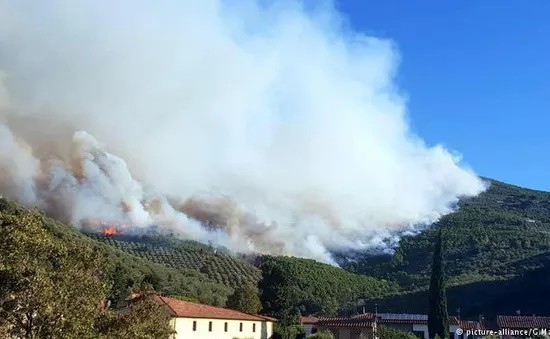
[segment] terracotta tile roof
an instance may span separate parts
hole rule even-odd
[[[372,327],[374,322],[374,314],[370,313],[366,313],[349,317],[322,317],[318,318],[317,325],[321,327],[327,328],[334,327]]]
[[[428,316],[423,314],[405,314],[383,313],[379,313],[378,316],[378,323],[389,324],[428,324]],[[458,325],[458,319],[455,317],[449,317],[449,325]]]
[[[367,313],[349,317],[324,317],[318,318],[317,323],[319,326],[326,327],[372,327],[375,319],[375,314],[371,313]],[[427,315],[415,314],[399,314],[386,313],[377,315],[377,322],[381,324],[427,324],[428,319]],[[455,317],[449,317],[449,325],[458,325],[460,321]]]
[[[276,322],[277,322],[277,319],[275,318],[263,315],[257,315],[257,316],[269,321]]]
[[[550,328],[550,317],[530,316],[514,316],[498,315],[497,318],[497,324],[499,328],[517,329],[538,328]]]
[[[303,324],[314,324],[318,322],[319,318],[318,318],[311,316],[303,316],[301,317],[300,318],[300,323]]]
[[[270,317],[257,315],[253,315],[229,309],[194,303],[171,298],[167,297],[155,296],[155,299],[161,304],[166,305],[171,316],[176,317],[199,318],[221,319],[253,321],[275,321],[275,319]],[[138,299],[140,296],[134,296],[134,300]]]
[[[459,320],[458,322],[458,326],[463,330],[486,330],[490,329],[486,322],[482,321]]]

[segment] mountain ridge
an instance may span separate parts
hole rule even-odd
[[[150,283],[162,294],[175,295],[210,304],[223,306],[227,297],[235,287],[244,284],[267,286],[265,280],[273,271],[282,276],[296,298],[284,304],[305,314],[321,312],[346,314],[357,311],[358,306],[372,307],[376,302],[382,311],[415,312],[426,313],[424,298],[428,284],[429,266],[436,228],[443,227],[446,241],[446,262],[449,290],[449,308],[461,307],[465,316],[483,313],[490,315],[517,307],[539,313],[545,309],[532,298],[533,290],[541,292],[550,263],[550,192],[529,189],[486,178],[481,178],[490,183],[489,188],[478,196],[462,200],[457,211],[443,217],[437,222],[418,234],[403,237],[393,254],[376,255],[368,254],[359,255],[354,262],[348,262],[341,268],[329,268],[316,261],[283,256],[268,256],[261,259],[269,263],[269,272],[255,257],[243,260],[207,245],[163,236],[145,238],[141,240],[95,234],[84,234],[73,228],[48,219],[45,226],[61,237],[93,245],[106,251],[106,260],[115,261],[120,277],[115,280],[121,290],[136,282],[144,281]],[[1,198],[0,217],[14,213],[23,208]],[[264,306],[275,310],[278,303],[277,296],[270,291],[262,296]],[[318,282],[328,271],[341,288],[335,289]],[[513,295],[509,303],[498,301],[508,295]],[[521,286],[532,286],[528,290]]]

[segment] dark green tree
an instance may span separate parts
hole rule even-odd
[[[249,284],[246,284],[241,287],[235,289],[234,293],[228,297],[226,306],[231,309],[250,314],[258,314],[262,307],[260,299],[258,295],[258,291],[255,287]]]
[[[12,214],[0,213],[0,326],[10,330],[10,337],[35,338],[93,338],[96,334],[93,329],[94,320],[101,310],[100,306],[108,291],[108,282],[102,279],[101,257],[96,250],[88,246],[79,246],[69,239],[63,240],[54,236],[43,227],[45,217],[39,212],[26,210],[16,211]]]
[[[412,333],[399,330],[387,327],[380,326],[377,330],[377,334],[379,339],[417,339],[417,337]]]
[[[442,227],[440,227],[434,250],[431,277],[429,292],[428,333],[429,331],[429,338],[434,339],[437,335],[443,339],[449,338],[449,325],[445,285],[444,262],[444,255],[443,232]]]

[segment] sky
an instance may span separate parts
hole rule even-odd
[[[391,39],[396,43],[401,59],[396,82],[408,98],[408,112],[412,127],[428,144],[441,144],[462,154],[465,162],[480,175],[521,186],[550,191],[550,180],[547,174],[550,170],[550,134],[548,130],[550,123],[550,25],[548,18],[550,1],[541,0],[523,1],[473,1],[437,1],[433,0],[403,1],[338,0],[338,8],[346,14],[353,29]]]

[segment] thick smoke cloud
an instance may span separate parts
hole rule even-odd
[[[352,31],[330,3],[307,9],[292,2],[257,3],[253,1],[223,2],[219,0],[153,1],[66,1],[0,0],[0,69],[3,73],[0,102],[0,193],[44,210],[79,227],[89,219],[113,220],[139,226],[154,224],[199,241],[212,241],[239,251],[254,251],[310,257],[330,262],[330,250],[372,248],[394,233],[433,221],[450,212],[458,197],[478,195],[485,186],[471,171],[460,166],[460,159],[440,146],[429,147],[409,131],[405,100],[393,83],[399,57],[392,42]]]

